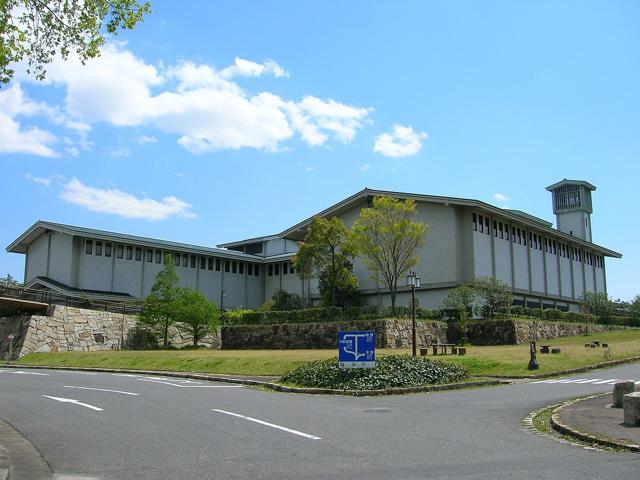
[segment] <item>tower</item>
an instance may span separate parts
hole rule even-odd
[[[557,229],[561,231],[587,241],[592,242],[592,238],[591,221],[590,216],[593,211],[591,196],[591,192],[596,190],[595,186],[585,181],[563,179],[563,180],[545,188],[552,193],[553,211],[556,216]]]

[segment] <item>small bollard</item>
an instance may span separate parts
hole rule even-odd
[[[623,408],[623,397],[627,394],[635,392],[635,383],[632,381],[619,381],[614,384],[613,395],[613,401],[612,408]]]
[[[530,360],[528,366],[528,370],[534,370],[539,368],[538,361],[537,363],[536,356],[536,343],[537,342],[533,341],[530,344]]]
[[[624,395],[623,399],[624,417],[624,424],[628,426],[640,427],[640,392],[635,392]]]

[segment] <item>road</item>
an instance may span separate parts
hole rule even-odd
[[[225,384],[136,375],[45,370],[0,369],[0,418],[6,420],[30,440],[50,464],[57,478],[110,479],[244,479],[248,478],[283,479],[365,478],[370,479],[547,479],[638,478],[640,456],[589,450],[538,436],[522,426],[522,420],[530,411],[573,397],[611,390],[615,379],[640,379],[640,365],[635,364],[568,377],[565,382],[538,382],[460,391],[379,397],[352,397],[284,394]]]

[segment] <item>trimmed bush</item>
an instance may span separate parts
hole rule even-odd
[[[529,308],[528,310],[528,314],[532,317],[537,318],[545,318],[543,310],[539,308]]]
[[[544,310],[544,318],[550,320],[561,320],[564,318],[564,314],[561,310],[553,308],[549,308]]]
[[[575,323],[597,323],[598,318],[593,315],[580,313],[570,311],[564,312],[564,321]]]
[[[461,366],[438,361],[429,360],[423,357],[415,357],[408,355],[386,355],[378,358],[376,368],[350,369],[339,369],[337,358],[307,363],[289,372],[281,378],[282,382],[308,387],[327,388],[345,390],[372,390],[409,387],[457,382],[468,377],[468,371]]]

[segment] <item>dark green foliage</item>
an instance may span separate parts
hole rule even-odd
[[[493,277],[481,277],[475,280],[474,286],[478,296],[484,300],[484,304],[482,310],[484,318],[495,318],[498,314],[499,309],[509,308],[512,304],[512,294],[506,283]]]
[[[408,355],[388,355],[377,358],[377,367],[370,369],[340,369],[336,358],[320,361],[311,362],[289,372],[282,377],[281,381],[302,386],[346,390],[374,390],[458,382],[468,377],[468,371],[463,367],[453,364],[429,360],[423,357],[415,357]]]
[[[564,316],[563,312],[558,309],[550,308],[544,310],[544,318],[550,320],[562,320]]]
[[[271,301],[269,304],[269,310],[278,311],[284,311],[299,310],[307,307],[307,302],[299,295],[294,293],[290,293],[285,290],[279,288],[274,291]]]
[[[568,311],[569,312],[564,312],[563,321],[574,323],[597,323],[598,318],[592,315]]]
[[[524,307],[520,305],[515,305],[510,308],[511,315],[512,314],[516,316],[523,316],[525,313],[525,307]]]
[[[539,308],[530,308],[529,311],[529,315],[532,317],[537,318],[541,318],[539,319],[545,318],[543,310]]]
[[[199,292],[189,287],[177,288],[173,309],[174,319],[178,328],[183,331],[191,335],[193,340],[193,346],[197,347],[198,342],[216,328],[219,324],[220,312],[218,306],[210,301]]]
[[[22,285],[9,274],[8,273],[6,277],[0,277],[0,286],[13,287],[21,287]]]
[[[158,340],[152,331],[140,326],[136,326],[128,332],[124,347],[125,349],[144,350],[154,349],[158,348]]]
[[[615,305],[605,292],[598,293],[590,292],[583,293],[581,300],[581,306],[584,312],[598,316],[606,316],[615,315]]]

